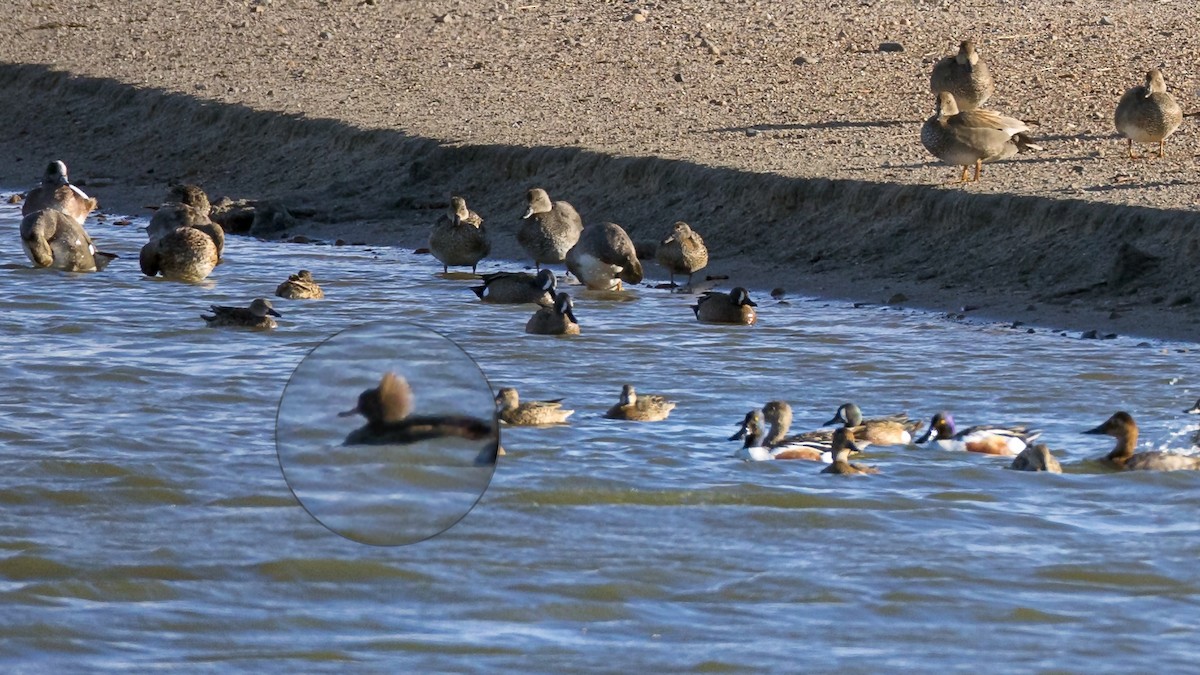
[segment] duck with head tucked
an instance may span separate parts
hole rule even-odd
[[[1167,89],[1164,77],[1160,69],[1155,68],[1146,72],[1144,84],[1128,89],[1119,101],[1114,114],[1114,123],[1118,132],[1127,138],[1129,159],[1139,158],[1134,152],[1133,143],[1157,143],[1159,158],[1165,157],[1165,140],[1180,126],[1183,116],[1181,108]]]
[[[223,228],[209,218],[210,203],[206,194],[196,185],[177,185],[170,187],[166,200],[156,211],[147,229],[148,240],[139,253],[139,264],[143,274],[153,277],[160,274],[164,279],[194,283],[201,281],[208,276],[220,261],[225,241]]]
[[[614,223],[608,222],[584,228],[576,243],[565,255],[567,269],[590,290],[609,291],[621,291],[623,282],[637,284],[643,279],[643,271],[632,241],[622,227]]]
[[[1041,430],[1028,428],[1021,425],[976,425],[960,431],[956,430],[953,417],[947,412],[939,412],[934,415],[926,432],[916,443],[951,451],[963,451],[994,455],[1011,456],[1018,455],[1028,448],[1042,434]]]
[[[1009,468],[1015,470],[1037,472],[1062,473],[1061,465],[1046,445],[1038,443],[1025,448],[1013,461]]]
[[[943,91],[937,95],[935,114],[924,123],[921,130],[921,142],[927,150],[946,164],[963,167],[959,183],[978,181],[982,172],[982,163],[1009,158],[1020,152],[1041,149],[1024,133],[1029,130],[1026,122],[984,109],[960,110],[953,94]],[[972,164],[975,168],[973,179],[967,178]]]
[[[283,317],[280,313],[275,310],[269,300],[263,298],[259,298],[252,301],[249,307],[235,307],[214,305],[210,306],[211,315],[201,315],[208,327],[236,327],[267,330],[276,328],[277,324],[272,317]]]
[[[441,216],[434,224],[429,234],[428,245],[433,256],[443,264],[443,274],[448,273],[448,266],[471,266],[472,273],[475,273],[478,262],[490,253],[491,241],[482,219],[476,212],[468,209],[464,198],[454,195],[450,201],[449,213]]]
[[[411,414],[414,406],[411,388],[405,379],[389,371],[383,375],[378,386],[361,392],[353,409],[337,413],[339,417],[362,415],[367,421],[365,425],[349,433],[342,445],[384,445],[405,444],[450,437],[474,441],[492,439],[480,457],[492,463],[499,452],[499,438],[494,423],[478,418],[456,414],[416,416]]]
[[[660,395],[652,394],[638,395],[632,385],[624,384],[622,390],[621,395],[618,403],[610,408],[605,414],[605,418],[632,421],[659,421],[667,419],[671,411],[676,407],[676,403]]]
[[[580,216],[571,204],[564,201],[552,202],[544,189],[534,188],[527,192],[528,209],[523,217],[523,222],[517,233],[517,239],[522,248],[531,255],[539,271],[542,263],[551,264],[563,262],[567,253],[577,242],[584,228]]]
[[[28,192],[22,204],[22,215],[27,216],[41,210],[50,209],[61,211],[81,227],[88,216],[97,206],[97,200],[90,197],[79,188],[69,182],[66,165],[60,159],[49,164],[39,185]]]
[[[523,272],[499,272],[482,275],[483,285],[471,287],[472,291],[484,302],[502,304],[517,304],[534,303],[546,306],[552,306],[556,297],[557,281],[554,272],[548,269],[538,271],[536,275]]]
[[[542,426],[560,424],[564,424],[575,411],[562,409],[561,399],[556,399],[541,401],[521,401],[518,392],[515,388],[506,387],[500,389],[495,398],[498,411],[499,419],[507,424],[515,426]]]
[[[958,53],[940,59],[933,68],[930,79],[930,90],[935,96],[943,91],[952,94],[960,110],[973,110],[984,104],[994,91],[994,83],[986,63],[980,58],[973,40],[965,40],[960,43]]]
[[[658,245],[655,251],[655,260],[670,273],[670,287],[675,288],[674,275],[679,274],[688,274],[687,286],[690,288],[693,274],[706,266],[708,262],[708,252],[702,237],[685,222],[679,221],[674,224],[671,231]]]
[[[844,428],[851,429],[855,440],[860,438],[864,441],[881,446],[908,444],[912,442],[912,434],[924,425],[922,421],[911,419],[904,413],[898,413],[882,418],[864,419],[860,408],[851,402],[840,405],[833,417],[822,425],[842,424]]]
[[[855,435],[853,430],[845,427],[841,427],[835,430],[831,443],[832,447],[833,461],[831,465],[823,469],[821,473],[848,475],[857,475],[878,474],[880,470],[871,466],[849,462],[849,452],[860,450],[855,443]]]
[[[570,295],[564,292],[559,292],[555,298],[554,304],[550,307],[543,307],[536,311],[526,324],[525,332],[531,334],[554,335],[580,335],[580,327],[573,312],[573,303]]]
[[[19,228],[23,250],[35,267],[43,268],[47,267],[72,272],[92,272],[101,270],[118,255],[98,251],[82,225],[66,213],[52,207],[28,213],[22,220]]]
[[[1135,452],[1139,433],[1137,424],[1128,412],[1118,411],[1102,424],[1094,428],[1081,432],[1086,434],[1107,435],[1116,438],[1116,446],[1102,460],[1120,470],[1159,470],[1163,471],[1186,470],[1200,470],[1200,457],[1190,456],[1160,451]]]
[[[753,325],[757,319],[756,310],[757,304],[751,300],[746,289],[742,287],[735,287],[728,293],[716,291],[708,291],[698,298],[697,304],[691,306],[698,321],[706,323],[725,323],[747,325]]]
[[[314,279],[309,270],[301,270],[296,274],[289,275],[288,281],[283,282],[276,288],[275,296],[287,299],[324,299],[324,292]]]

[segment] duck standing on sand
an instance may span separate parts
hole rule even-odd
[[[1129,159],[1137,159],[1133,146],[1134,142],[1143,143],[1158,143],[1158,157],[1165,157],[1165,141],[1181,124],[1183,115],[1179,105],[1167,90],[1165,79],[1161,71],[1156,68],[1146,72],[1144,84],[1128,89],[1119,101],[1114,114],[1114,123],[1118,132],[1127,138]]]
[[[213,316],[201,315],[209,327],[238,327],[267,330],[277,328],[277,323],[270,317],[283,317],[280,313],[274,310],[270,301],[259,297],[250,303],[249,308],[211,305],[210,310]]]
[[[97,207],[97,200],[90,197],[79,188],[69,182],[66,164],[59,159],[49,164],[39,185],[28,192],[22,204],[22,215],[26,216],[45,209],[55,209],[64,213],[82,227],[88,215]]]
[[[275,296],[287,299],[322,299],[324,295],[323,291],[314,279],[310,271],[306,270],[301,270],[296,274],[289,275],[288,280],[282,283],[276,288]]]
[[[573,312],[573,303],[569,294],[560,291],[555,298],[554,304],[550,307],[541,307],[529,320],[525,328],[525,333],[548,335],[580,335],[580,328]]]
[[[685,222],[679,221],[672,226],[672,230],[658,245],[655,252],[655,260],[670,273],[670,287],[675,288],[674,274],[688,274],[687,286],[690,288],[693,274],[706,266],[708,262],[708,252],[702,237]]]
[[[978,181],[982,171],[982,163],[1011,157],[1020,152],[1041,149],[1023,133],[1029,130],[1025,122],[985,109],[960,110],[953,95],[945,90],[937,95],[935,114],[924,123],[921,130],[921,142],[927,150],[946,164],[963,167],[959,183]],[[974,179],[967,178],[972,164],[975,168]]]
[[[619,401],[604,414],[604,418],[631,421],[659,421],[667,419],[671,411],[676,407],[676,403],[660,395],[650,394],[638,395],[632,385],[624,384]]]
[[[1092,429],[1081,432],[1086,434],[1107,435],[1116,438],[1116,446],[1102,460],[1116,468],[1126,470],[1159,470],[1163,471],[1186,470],[1200,470],[1200,457],[1191,456],[1159,451],[1135,452],[1139,433],[1138,427],[1131,415],[1123,411],[1118,411],[1102,424]]]
[[[832,439],[832,445],[833,463],[820,472],[824,474],[857,475],[878,474],[879,470],[875,467],[849,462],[849,452],[858,451],[856,444],[854,432],[850,429],[843,427],[835,430]]]
[[[543,401],[521,401],[515,388],[508,387],[500,389],[495,398],[499,419],[507,424],[515,426],[542,426],[566,423],[568,417],[573,414],[575,410],[562,410],[561,398]]]
[[[522,248],[532,256],[538,271],[542,263],[551,264],[563,262],[567,253],[577,242],[584,228],[580,216],[570,203],[563,201],[552,202],[544,189],[534,188],[527,192],[528,209],[523,217],[523,222],[517,233],[517,239]]]
[[[517,304],[534,303],[546,306],[552,306],[556,295],[557,281],[553,271],[548,269],[539,271],[536,275],[523,272],[499,272],[482,275],[483,285],[471,287],[472,291],[484,302],[502,304]]]
[[[441,216],[432,227],[428,241],[429,249],[433,256],[443,264],[443,274],[448,273],[448,266],[463,266],[470,265],[474,275],[478,262],[489,254],[491,249],[491,241],[482,219],[477,213],[468,209],[464,197],[452,196],[450,203],[449,213]]]
[[[930,79],[930,89],[935,96],[943,91],[953,95],[959,110],[973,110],[984,104],[994,91],[994,84],[986,63],[981,59],[972,40],[961,41],[957,54],[941,58],[934,66]]]
[[[716,291],[708,291],[698,298],[697,304],[691,306],[698,321],[706,323],[727,323],[747,325],[755,324],[757,316],[754,308],[758,306],[750,299],[747,290],[742,287],[735,287],[728,293]]]
[[[70,272],[92,272],[102,270],[117,255],[98,251],[83,226],[68,214],[55,208],[47,208],[31,212],[22,219],[19,230],[23,250],[35,267],[44,268],[48,267]]]
[[[490,439],[489,447],[478,458],[492,464],[499,451],[499,437],[494,423],[478,418],[457,414],[412,416],[413,400],[411,388],[405,379],[389,371],[383,375],[378,386],[361,392],[353,409],[337,413],[339,417],[362,415],[367,421],[365,425],[349,433],[342,445],[383,445],[406,444],[441,438],[454,437],[473,441]]]
[[[613,222],[585,227],[574,246],[565,255],[567,269],[589,289],[603,291],[622,291],[622,282],[637,284],[643,279],[643,271],[632,241],[622,227]]]

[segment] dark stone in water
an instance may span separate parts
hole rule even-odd
[[[211,206],[210,219],[219,224],[229,234],[245,235],[249,234],[254,222],[255,210],[255,202],[247,200],[233,200],[225,197]]]

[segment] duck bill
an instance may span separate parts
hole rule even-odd
[[[835,417],[822,424],[821,426],[831,426],[837,424],[844,424],[844,420],[842,419],[840,415],[836,415]]]
[[[747,432],[747,428],[744,423],[737,432],[727,440],[732,441],[740,440],[744,438]]]
[[[748,306],[756,307],[759,305],[753,301],[748,298],[747,298],[744,304]]]
[[[577,324],[578,322],[572,310],[568,307],[562,314],[570,319],[570,321]]]
[[[356,408],[350,410],[338,412],[337,415],[340,418],[353,416],[359,414],[359,410],[356,406]]]
[[[273,309],[268,309],[267,312],[269,315],[282,318],[283,315],[277,311]]]
[[[914,441],[915,444],[923,444],[929,441],[931,437],[933,430],[933,426],[927,428],[924,434],[919,438]]]
[[[527,219],[531,217],[533,215],[534,211],[533,206],[531,205],[522,217],[522,219]]]
[[[1100,425],[1091,429],[1080,432],[1084,434],[1095,435],[1106,435],[1105,427],[1104,423]]]
[[[846,446],[850,451],[854,453],[858,453],[863,452],[859,445],[852,441],[848,441]]]

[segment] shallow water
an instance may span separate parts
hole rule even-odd
[[[751,328],[698,325],[688,307],[693,298],[638,287],[634,303],[576,296],[581,337],[553,338],[523,334],[530,306],[482,306],[463,280],[440,279],[433,259],[397,249],[276,244],[230,237],[225,259],[205,285],[188,285],[143,278],[135,262],[145,234],[135,225],[88,221],[97,246],[122,256],[101,274],[77,275],[30,269],[17,240],[18,207],[0,208],[0,280],[8,310],[0,314],[0,374],[8,392],[0,405],[0,500],[6,516],[0,530],[1,653],[9,663],[105,668],[164,665],[273,670],[341,670],[351,663],[384,670],[840,670],[1124,671],[1192,668],[1200,577],[1199,474],[1103,473],[1085,460],[1107,451],[1109,439],[1078,434],[1122,408],[1138,417],[1144,446],[1189,449],[1197,421],[1181,412],[1200,392],[1194,345],[1091,340],[954,322],[928,314],[802,299],[776,305],[759,289],[761,324]],[[302,509],[285,483],[274,444],[276,409],[289,376],[310,350],[338,331],[363,322],[409,320],[448,334],[478,362],[493,387],[517,386],[524,398],[562,398],[575,413],[568,426],[503,429],[504,456],[477,507],[446,533],[410,547],[376,547],[353,543],[324,528]],[[851,399],[870,416],[904,409],[924,418],[948,408],[961,424],[1022,421],[1041,427],[1069,473],[1046,476],[1005,471],[1003,459],[873,446],[862,460],[883,469],[879,477],[820,476],[820,466],[805,462],[743,463],[729,458],[737,445],[726,441],[746,411],[776,397],[792,401],[798,430],[816,426]],[[268,333],[207,329],[198,316],[210,304],[247,304],[303,266],[327,291],[323,301],[278,301],[280,328]],[[626,381],[679,402],[666,422],[641,424],[602,419]],[[329,411],[353,407],[337,393]]]

